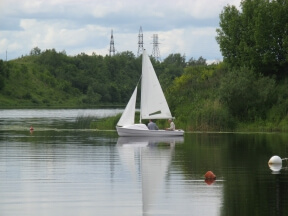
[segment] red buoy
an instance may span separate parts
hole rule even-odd
[[[207,171],[209,172],[206,172],[205,177],[205,179],[214,179],[215,180],[216,179],[216,175],[211,171]]]

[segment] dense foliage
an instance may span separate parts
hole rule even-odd
[[[31,50],[29,55],[9,62],[0,61],[0,99],[2,107],[17,106],[85,106],[109,104],[126,104],[130,97],[133,90],[141,75],[141,57],[136,58],[133,53],[128,51],[120,53],[114,56],[102,56],[94,54],[90,56],[84,53],[72,57],[66,55],[65,51],[58,52],[54,49],[46,50],[42,52],[40,48],[36,47]],[[172,54],[162,63],[156,61],[152,58],[153,63],[159,76],[163,77],[163,86],[169,86],[174,78],[181,75],[185,66],[185,58],[178,54]]]
[[[288,111],[287,107],[288,103],[287,94],[288,58],[288,0],[243,0],[241,4],[241,11],[234,6],[227,5],[220,15],[220,27],[217,31],[216,39],[219,44],[224,60],[222,64],[205,66],[190,64],[185,69],[183,75],[175,79],[174,83],[166,92],[172,105],[172,109],[178,118],[178,125],[189,130],[235,130],[244,124],[246,128],[252,126],[254,130],[287,130]]]
[[[239,10],[234,6],[227,5],[220,15],[220,27],[217,31],[217,39],[225,62],[234,67],[246,66],[253,69],[257,72],[266,75],[275,75],[278,79],[287,76],[288,70],[288,0],[246,0],[241,2],[241,10]]]

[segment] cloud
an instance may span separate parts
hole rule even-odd
[[[216,32],[219,21],[219,15],[225,5],[232,4],[239,6],[241,0],[221,0],[217,1],[209,0],[168,0],[164,1],[160,0],[141,0],[137,1],[131,0],[124,0],[120,1],[112,0],[85,0],[81,1],[75,0],[1,0],[0,5],[0,58],[4,59],[6,49],[8,52],[8,59],[12,59],[29,53],[31,49],[37,46],[42,50],[55,48],[58,51],[66,50],[67,55],[74,55],[84,52],[88,54],[95,52],[102,55],[108,54],[111,29],[113,29],[114,35],[115,47],[118,52],[127,51],[132,51],[136,56],[138,48],[138,32],[141,25],[143,29],[144,39],[144,44],[148,51],[152,54],[152,34],[158,34],[159,38],[159,46],[162,59],[173,53],[179,53],[184,54],[189,58],[198,58],[200,55],[207,59],[217,59],[222,58],[219,49],[218,45],[215,40]]]

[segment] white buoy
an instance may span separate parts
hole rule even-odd
[[[269,164],[269,168],[273,171],[272,174],[279,174],[279,172],[282,168],[282,164]]]
[[[273,158],[272,156],[268,162],[269,167],[272,171],[272,174],[277,174],[281,173],[279,172],[282,168],[282,159],[278,156],[273,156]]]
[[[272,156],[268,162],[268,164],[282,164],[282,159],[278,156]]]

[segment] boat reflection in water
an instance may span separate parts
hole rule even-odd
[[[176,145],[184,142],[184,137],[119,137],[117,143],[118,148],[120,157],[125,166],[127,167],[133,176],[134,179],[142,184],[142,209],[144,214],[153,211],[153,206],[157,205],[156,199],[160,197],[163,192],[164,186],[165,178],[168,172],[171,161],[172,156]]]
[[[127,147],[140,147],[151,146],[160,144],[175,145],[176,143],[180,144],[184,142],[184,138],[179,136],[180,137],[175,136],[177,137],[119,137],[117,143],[118,146]]]

